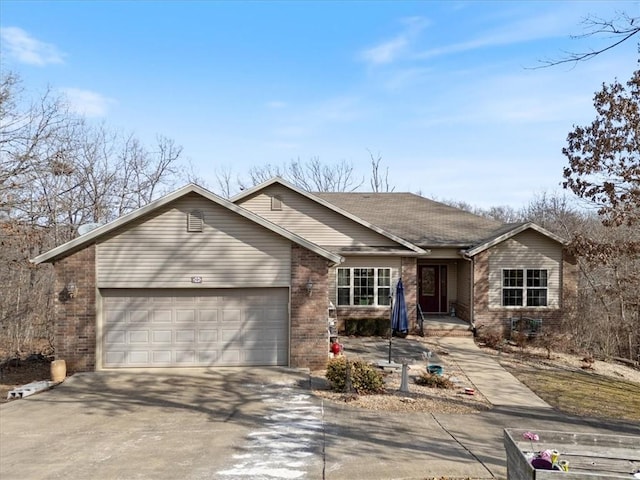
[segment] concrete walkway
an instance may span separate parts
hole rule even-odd
[[[455,362],[466,375],[475,388],[495,407],[522,407],[552,409],[550,406],[508,372],[491,356],[481,350],[475,343],[472,337],[427,337],[423,339],[438,345],[438,350],[447,351],[449,361]],[[378,337],[351,337],[343,339],[346,354],[359,357],[371,362],[384,361],[388,360],[388,340]],[[410,364],[426,364],[423,355],[430,348],[420,337],[415,338],[393,338],[392,343],[392,361],[399,363],[406,361]]]
[[[493,406],[506,407],[553,408],[506,370],[491,356],[481,351],[472,338],[466,337],[439,337],[429,339],[437,344],[441,349],[446,350],[475,386]]]

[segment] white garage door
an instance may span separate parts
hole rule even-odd
[[[133,290],[118,289],[102,290],[104,319],[103,326],[103,367],[229,366],[252,365],[288,365],[288,288],[265,288],[258,289],[174,290]]]

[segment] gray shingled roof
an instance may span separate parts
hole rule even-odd
[[[467,247],[475,245],[513,228],[513,224],[506,224],[479,216],[411,193],[401,193],[319,192],[314,195],[358,217],[408,241],[421,247]]]

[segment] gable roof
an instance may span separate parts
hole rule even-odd
[[[310,193],[298,187],[279,177],[273,177],[265,182],[246,190],[231,198],[231,201],[235,203],[242,199],[252,195],[272,185],[277,184],[281,185],[357,223],[384,236],[405,247],[419,254],[428,254],[429,252],[413,242],[408,238],[393,231],[378,223],[369,221],[366,217],[348,210],[330,200],[325,199],[325,193]]]
[[[477,244],[492,236],[498,230],[505,225],[501,222],[476,215],[412,193],[368,193],[352,192],[346,193],[324,192],[313,194],[345,211],[346,211],[382,228],[423,248],[438,247],[446,247],[467,248]]]
[[[531,229],[563,245],[567,244],[566,240],[532,222],[523,222],[525,223],[506,224],[493,235],[481,243],[466,251],[466,255],[470,256],[474,256],[527,230]]]
[[[189,184],[160,198],[109,223],[99,227],[64,244],[54,248],[30,260],[36,264],[53,261],[83,248],[118,228],[122,227],[188,194],[195,193],[249,220],[254,222],[275,233],[297,244],[306,248],[335,263],[342,263],[343,259],[340,255],[331,252],[253,213],[195,184]]]

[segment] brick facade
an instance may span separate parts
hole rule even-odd
[[[401,266],[399,274],[403,281],[404,290],[409,324],[409,331],[414,333],[418,331],[417,314],[417,259],[414,257],[401,257]],[[390,319],[390,306],[373,307],[369,306],[364,307],[354,306],[336,308],[338,332],[344,333],[345,329],[345,320],[350,319]]]
[[[55,300],[54,346],[56,359],[65,360],[69,372],[94,371],[96,366],[96,305],[95,245],[92,245],[54,263],[56,275],[55,284],[56,299]],[[71,283],[75,284],[75,291],[71,297],[66,287]]]
[[[414,257],[401,257],[401,275],[403,283],[409,326],[409,332],[418,332],[417,313],[417,259]]]
[[[560,304],[558,308],[519,308],[513,309],[489,307],[489,257],[492,250],[487,250],[477,255],[474,259],[474,312],[473,319],[477,329],[496,330],[507,336],[510,328],[510,318],[530,317],[542,319],[544,325],[559,325],[567,315],[571,315],[575,307],[577,291],[577,269],[575,260],[563,253],[563,259],[561,269],[561,276],[562,282]]]
[[[290,367],[320,369],[325,367],[328,359],[328,273],[329,267],[328,260],[309,250],[292,243],[291,261],[290,352]],[[307,284],[310,279],[313,283],[313,289],[310,296],[307,291]]]

